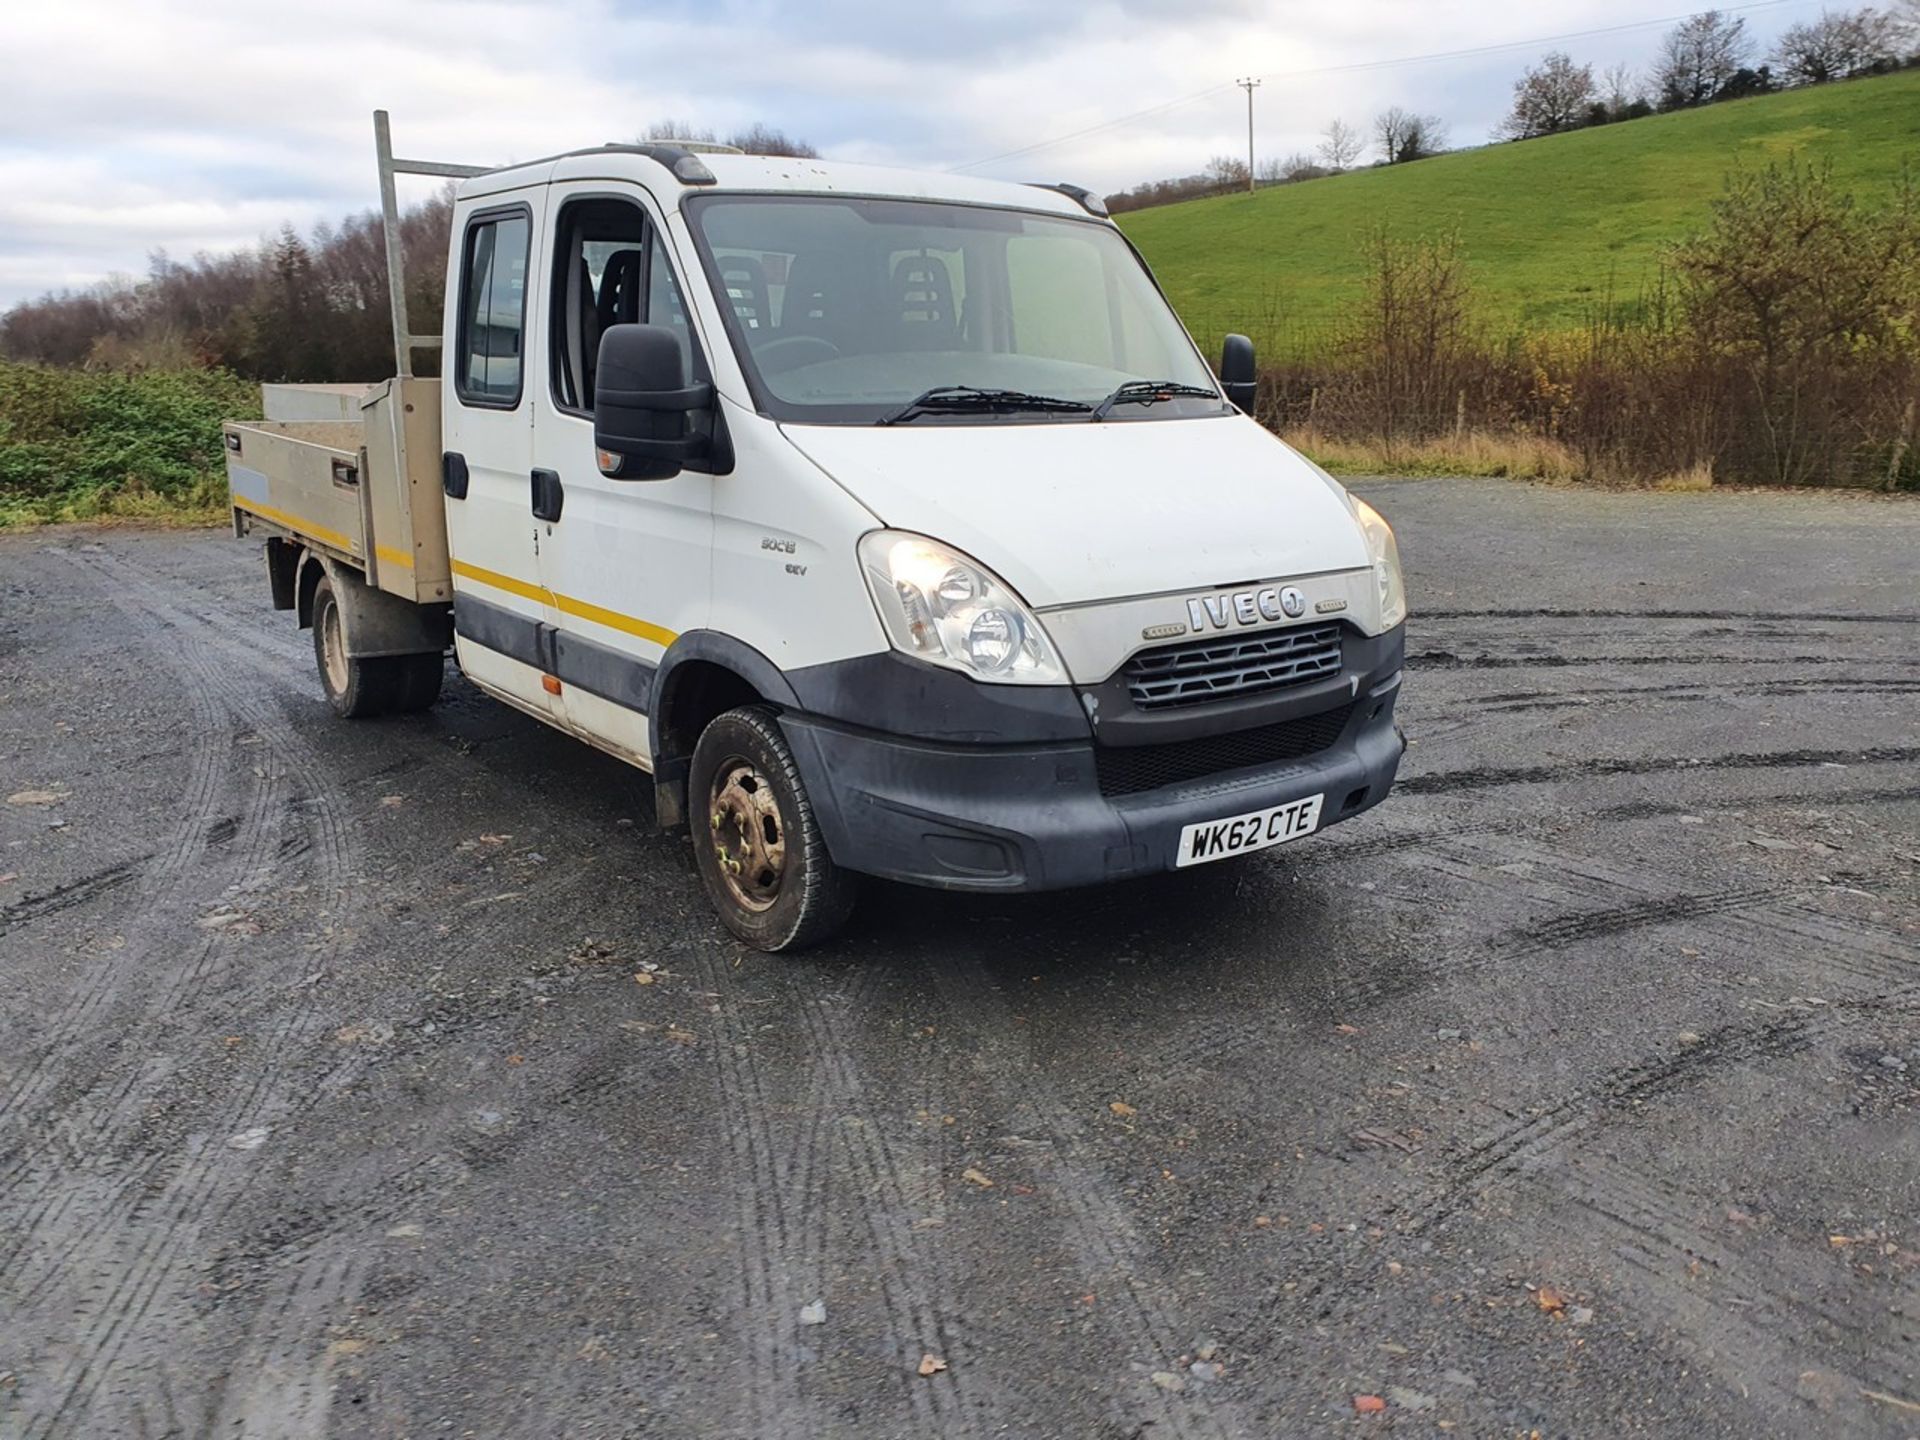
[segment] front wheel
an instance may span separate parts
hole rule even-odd
[[[829,937],[845,923],[856,899],[857,877],[837,867],[829,854],[793,756],[772,712],[762,707],[742,707],[721,714],[701,733],[691,762],[688,793],[696,860],[708,893],[725,926],[744,943],[767,952],[798,949]]]

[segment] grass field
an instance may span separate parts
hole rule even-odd
[[[1817,163],[1831,160],[1836,181],[1873,206],[1884,203],[1907,160],[1920,164],[1920,70],[1785,93],[1524,142],[1124,215],[1120,223],[1144,253],[1192,331],[1211,345],[1227,330],[1245,330],[1266,343],[1305,344],[1361,292],[1360,239],[1381,220],[1403,236],[1458,229],[1484,315],[1497,322],[1544,330],[1578,325],[1597,301],[1635,299],[1657,268],[1665,246],[1702,224],[1729,171],[1757,168],[1795,153]]]

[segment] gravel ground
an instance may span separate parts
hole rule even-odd
[[[1400,528],[1415,606],[1402,717],[1414,742],[1394,798],[1328,835],[1245,861],[1104,892],[982,901],[876,887],[845,941],[791,960],[741,952],[710,918],[684,843],[655,834],[631,772],[451,682],[430,716],[344,725],[320,702],[306,637],[273,611],[251,547],[214,534],[63,530],[0,538],[0,1128],[0,1436],[1262,1437],[1318,1433],[1912,1437],[1920,1423],[1920,506],[1844,497],[1602,494],[1467,481],[1360,485]]]

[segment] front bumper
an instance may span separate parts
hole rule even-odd
[[[1401,679],[1398,666],[1358,692],[1345,728],[1331,746],[1303,759],[1237,770],[1128,796],[1101,793],[1093,742],[942,744],[860,728],[795,711],[781,717],[831,854],[842,867],[903,882],[953,890],[1038,891],[1096,884],[1173,868],[1181,828],[1325,793],[1321,828],[1362,813],[1387,795],[1405,745],[1392,714]]]

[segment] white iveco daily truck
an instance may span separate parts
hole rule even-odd
[[[357,395],[280,394],[266,422],[225,427],[236,534],[263,533],[274,602],[311,628],[324,691],[343,717],[422,708],[438,695],[448,645],[474,686],[651,774],[660,823],[690,829],[701,875],[724,923],[747,944],[774,951],[820,940],[845,920],[859,874],[957,890],[1035,890],[1091,884],[1221,860],[1306,836],[1380,802],[1404,747],[1394,720],[1407,608],[1394,536],[1380,516],[1252,420],[1253,347],[1229,336],[1217,382],[1134,250],[1085,191],[661,145],[610,145],[496,170],[393,159],[384,114],[375,117],[390,238],[396,171],[457,177],[441,342],[413,337],[395,307],[397,377]],[[440,343],[442,379],[412,378],[412,351]],[[388,239],[393,294],[404,295],[397,241]]]

